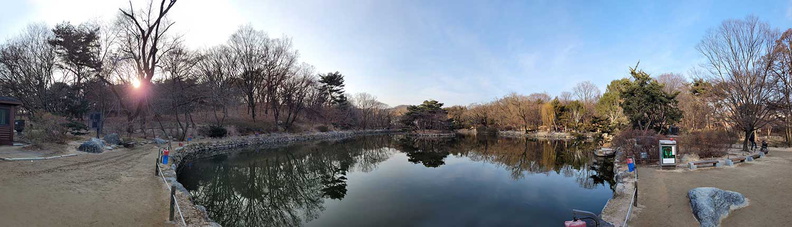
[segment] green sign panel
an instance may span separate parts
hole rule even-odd
[[[673,154],[673,150],[672,146],[662,146],[661,149],[662,153],[662,157],[663,159],[670,158],[675,158],[675,155]]]

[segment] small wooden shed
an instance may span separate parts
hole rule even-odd
[[[0,96],[0,145],[13,145],[14,127],[14,122],[16,110],[17,105],[18,107],[22,103],[18,100],[10,97],[6,97]]]

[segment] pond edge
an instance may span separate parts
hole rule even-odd
[[[164,178],[172,185],[176,188],[176,193],[177,202],[182,205],[183,212],[188,226],[222,226],[209,218],[205,207],[194,203],[189,193],[183,185],[177,181],[177,170],[180,164],[185,161],[200,159],[228,153],[233,151],[234,149],[249,146],[266,146],[266,148],[271,148],[287,146],[299,142],[321,140],[336,140],[368,135],[394,134],[402,131],[396,130],[361,130],[359,131],[321,132],[302,134],[271,134],[254,136],[230,138],[223,140],[202,142],[189,144],[185,146],[176,148],[171,153],[170,158],[172,161],[170,165],[164,165],[159,163]]]

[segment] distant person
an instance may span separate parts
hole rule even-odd
[[[768,144],[766,140],[762,140],[761,150],[759,151],[766,153],[764,154],[768,154],[769,153],[768,148]]]
[[[751,141],[751,146],[750,148],[752,151],[756,149],[757,147],[757,145],[755,139],[755,133],[753,132],[751,132],[749,139],[750,143]]]

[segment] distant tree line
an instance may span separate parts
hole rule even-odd
[[[248,133],[277,131],[326,130],[389,128],[394,121],[389,107],[372,95],[365,93],[350,95],[344,92],[344,75],[339,72],[319,73],[309,64],[300,62],[298,53],[289,37],[273,37],[250,26],[241,26],[225,43],[212,47],[196,50],[184,46],[182,37],[170,31],[175,23],[167,18],[177,1],[163,0],[143,9],[135,9],[130,1],[129,7],[119,9],[119,16],[111,23],[87,22],[76,26],[66,21],[50,28],[43,24],[32,24],[19,35],[0,45],[0,95],[16,97],[23,102],[22,112],[33,120],[45,114],[55,114],[73,122],[81,123],[89,112],[100,112],[113,119],[108,125],[117,124],[117,130],[146,135],[163,134],[182,140],[198,131],[199,127],[233,127]]]
[[[787,145],[792,145],[792,30],[782,32],[751,16],[738,20],[725,20],[720,26],[710,29],[696,48],[706,60],[687,76],[670,72],[653,77],[636,66],[629,69],[629,76],[611,81],[603,92],[589,81],[580,82],[570,91],[555,96],[545,93],[509,94],[486,103],[445,107],[440,101],[428,100],[418,105],[389,107],[368,93],[346,94],[343,74],[339,72],[318,73],[310,64],[302,62],[289,37],[273,37],[250,26],[242,26],[222,44],[202,49],[190,49],[183,44],[183,37],[170,31],[175,24],[167,17],[177,4],[175,0],[152,1],[151,7],[136,9],[132,4],[119,10],[117,19],[111,23],[89,22],[76,25],[66,21],[50,28],[43,24],[31,24],[17,36],[0,44],[0,95],[18,98],[23,102],[22,115],[34,120],[46,115],[56,115],[74,123],[84,122],[89,113],[98,112],[111,119],[106,125],[116,131],[146,136],[163,135],[182,140],[208,127],[223,128],[222,132],[245,134],[258,132],[398,128],[417,130],[483,129],[494,130],[615,133],[625,129],[649,130],[668,134],[674,127],[686,132],[719,130],[741,132],[745,149],[758,130],[781,133]]]

